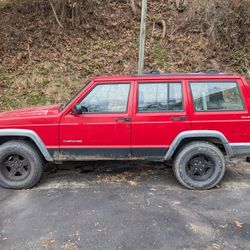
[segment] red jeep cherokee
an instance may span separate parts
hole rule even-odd
[[[31,188],[41,179],[44,163],[49,162],[78,161],[115,159],[130,160],[146,160],[171,162],[176,177],[181,184],[190,189],[210,189],[219,183],[225,174],[225,156],[231,157],[250,154],[250,87],[245,78],[235,75],[217,73],[213,72],[182,74],[158,74],[153,73],[136,76],[94,77],[67,105],[39,107],[0,113],[0,185],[7,188]]]

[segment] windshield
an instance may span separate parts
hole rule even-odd
[[[77,97],[81,92],[91,81],[92,80],[88,80],[84,85],[85,86],[81,87],[79,91],[78,90],[74,96],[73,94],[73,96],[68,102],[64,103],[63,102],[60,106],[61,110],[63,110]]]

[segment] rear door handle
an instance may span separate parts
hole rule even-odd
[[[173,121],[183,121],[187,120],[187,117],[185,116],[172,116],[170,119]]]
[[[116,118],[115,121],[120,122],[130,122],[131,120],[131,118]]]

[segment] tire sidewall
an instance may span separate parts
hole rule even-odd
[[[224,157],[220,150],[215,146],[208,143],[196,143],[198,144],[191,143],[183,149],[177,157],[174,166],[174,171],[177,178],[179,182],[190,189],[209,189],[215,186],[220,182],[224,175],[225,171],[225,162]],[[186,172],[186,165],[191,158],[200,154],[207,155],[213,159],[215,167],[213,174],[207,180],[201,181],[193,180]]]
[[[7,143],[3,144],[0,148],[0,167],[2,167],[1,165],[1,161],[12,154],[15,154],[23,156],[29,162],[30,166],[30,170],[29,174],[25,179],[18,181],[11,180],[7,179],[3,176],[1,172],[0,173],[0,183],[3,187],[16,189],[20,188],[29,188],[36,184],[41,177],[42,173],[42,164],[40,156],[37,153],[31,146],[25,143],[20,142],[14,143],[15,142],[11,143]]]

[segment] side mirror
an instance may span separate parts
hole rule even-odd
[[[74,106],[72,110],[72,114],[81,114],[89,112],[88,111],[88,109],[80,104],[78,104]]]

